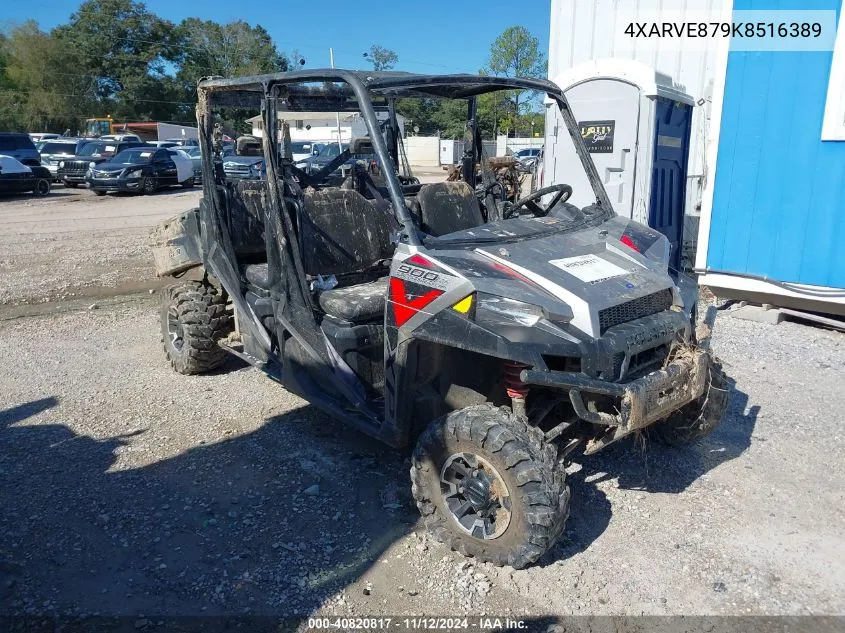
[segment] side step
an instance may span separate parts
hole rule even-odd
[[[240,341],[236,341],[228,339],[224,339],[218,342],[218,344],[222,349],[248,363],[249,365],[254,366],[261,370],[265,370],[267,363],[247,353],[243,349],[243,345]]]

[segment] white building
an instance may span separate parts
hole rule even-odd
[[[287,121],[290,127],[291,141],[337,142],[339,134],[341,142],[347,142],[354,138],[362,137],[368,135],[365,122],[359,113],[299,112],[285,112],[279,112],[279,119]],[[258,137],[263,136],[263,123],[260,115],[246,120],[252,127],[252,134]],[[397,121],[403,138],[405,120],[403,116],[397,114]],[[387,112],[376,111],[379,121],[387,120]]]

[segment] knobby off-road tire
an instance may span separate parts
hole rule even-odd
[[[92,190],[95,195],[99,197],[105,196],[107,192],[103,190]]]
[[[664,419],[647,427],[648,437],[668,446],[680,446],[692,443],[708,435],[721,423],[727,404],[729,393],[727,378],[718,359],[711,355],[705,390],[701,396]]]
[[[557,466],[555,447],[543,441],[542,432],[525,424],[506,409],[485,404],[473,406],[453,412],[433,422],[421,436],[413,454],[411,470],[412,492],[428,530],[439,540],[462,554],[495,564],[522,568],[534,562],[554,544],[562,533],[568,515],[570,494],[563,468]],[[458,453],[473,454],[493,467],[505,485],[510,499],[510,519],[502,533],[492,538],[480,538],[462,529],[441,493],[441,476],[448,459]]]
[[[169,286],[162,291],[161,324],[162,340],[166,354],[174,370],[185,375],[198,374],[214,370],[224,363],[228,355],[217,343],[232,330],[232,317],[226,310],[226,301],[216,286],[196,281],[188,281]]]

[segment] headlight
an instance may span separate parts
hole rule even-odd
[[[544,317],[543,309],[538,306],[507,298],[478,293],[478,301],[476,311],[476,322],[482,324],[486,322],[491,324],[514,323],[527,327],[533,326]]]
[[[139,176],[143,169],[142,167],[137,167],[135,168],[130,168],[125,171],[124,174],[127,177],[131,177],[129,176],[135,177]]]
[[[95,162],[89,162],[89,168],[93,168],[96,164]]]
[[[63,168],[64,166],[64,161],[59,161],[58,166],[59,168]]]

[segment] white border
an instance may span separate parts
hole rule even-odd
[[[841,7],[827,92],[821,136],[821,141],[845,141],[845,21],[842,16],[845,9],[845,0],[843,0]]]
[[[720,139],[721,123],[730,43],[730,39],[722,39],[714,66],[714,75],[710,122],[706,142],[705,168],[707,176],[702,196],[696,255],[695,268],[701,270],[706,269],[709,242],[718,153]],[[726,23],[730,23],[732,19],[733,7],[733,0],[724,0],[719,21]]]

